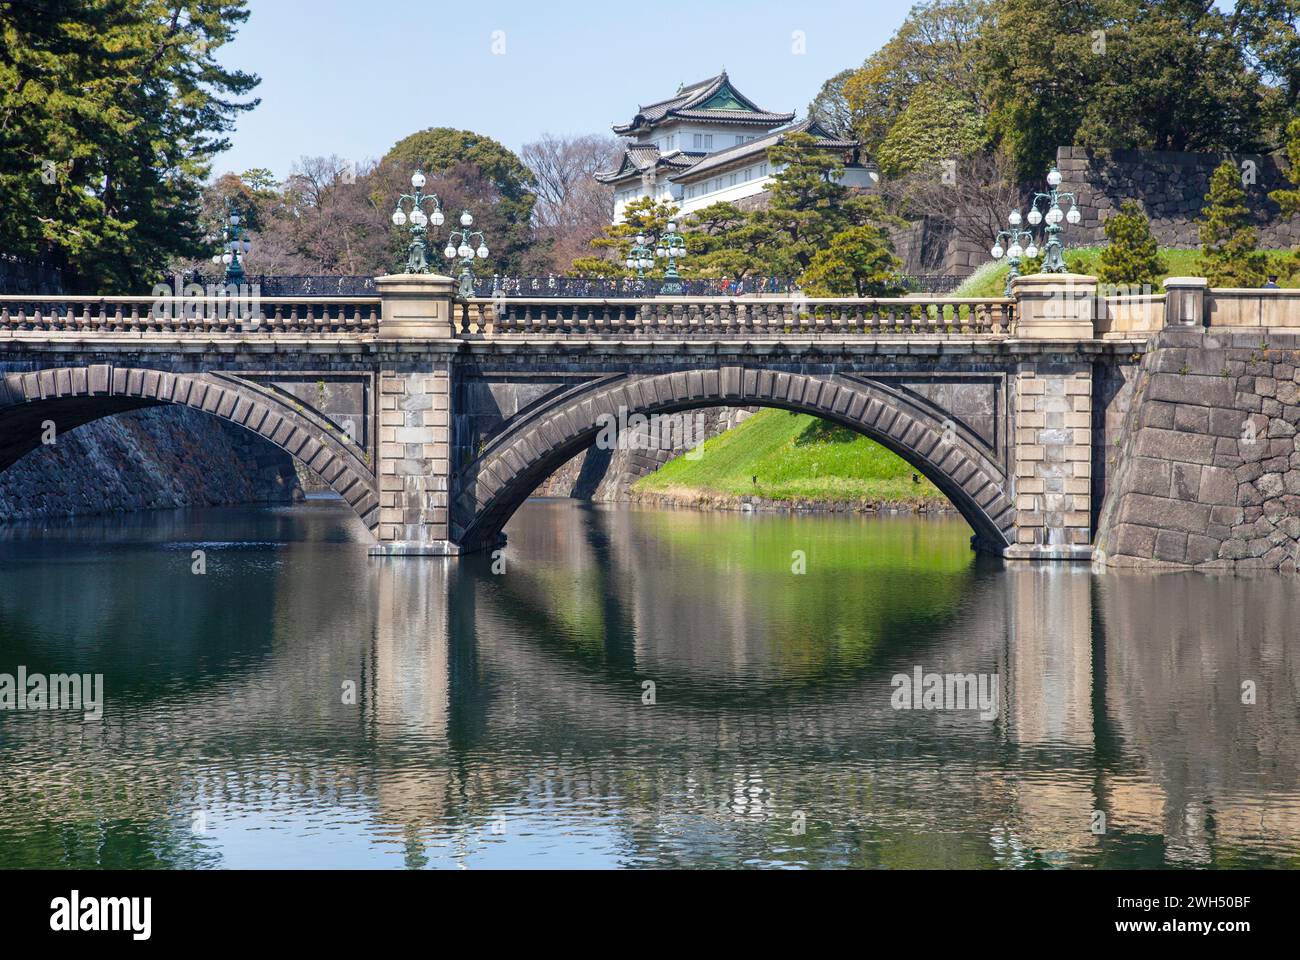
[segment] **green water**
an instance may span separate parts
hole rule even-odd
[[[504,562],[368,559],[359,523],[335,502],[268,510],[210,510],[7,530],[0,541],[0,671],[103,673],[106,703],[100,722],[69,711],[0,711],[0,867],[439,867],[789,866],[794,867],[1295,866],[1300,863],[1300,580],[1093,572],[1085,566],[1011,567],[972,555],[960,520],[797,518],[602,508],[565,501],[533,501],[512,520]],[[915,671],[987,676],[999,693],[995,717],[969,709],[895,710],[892,677]],[[206,552],[207,574],[192,573],[194,550]],[[1254,684],[1255,703],[1241,703],[1244,681]]]

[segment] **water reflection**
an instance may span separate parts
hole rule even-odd
[[[358,525],[340,507],[319,503],[262,511],[198,511],[10,534],[0,548],[0,670],[104,672],[109,699],[103,723],[86,725],[66,713],[0,713],[0,864],[7,866],[459,866],[748,865],[929,867],[1295,865],[1300,854],[1300,669],[1289,629],[1299,602],[1295,580],[1111,574],[1095,578],[1086,567],[1008,567],[974,557],[960,521],[758,517],[650,511],[534,501],[513,521],[503,574],[490,557],[421,561],[368,559]],[[973,712],[893,710],[890,677],[914,670],[998,675],[1002,712],[991,722]],[[207,551],[208,574],[191,573],[192,550]],[[1245,680],[1255,682],[1256,703],[1241,703]],[[1094,810],[1106,815],[1106,832],[1092,833]]]

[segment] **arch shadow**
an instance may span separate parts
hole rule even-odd
[[[594,443],[607,417],[665,414],[712,406],[767,406],[813,415],[857,431],[893,451],[926,476],[944,493],[975,531],[974,547],[999,553],[1014,541],[1014,509],[1006,473],[994,452],[979,437],[940,410],[880,382],[845,374],[817,375],[730,367],[719,369],[644,375],[619,374],[586,383],[559,395],[494,438],[459,475],[453,503],[452,536],[466,551],[495,545],[506,522],[542,481],[578,452]]]
[[[378,527],[379,505],[373,471],[355,451],[331,434],[327,425],[256,383],[226,374],[174,374],[157,370],[100,364],[7,374],[0,378],[0,472],[40,445],[42,422],[53,419],[61,432],[122,412],[171,404],[186,406],[218,417],[259,435],[309,467],[348,503],[373,534]]]

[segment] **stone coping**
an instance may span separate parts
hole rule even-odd
[[[1002,549],[1002,559],[1016,561],[1090,562],[1093,558],[1093,545],[1065,545],[1015,544]]]

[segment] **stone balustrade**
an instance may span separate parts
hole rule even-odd
[[[185,297],[0,295],[0,338],[67,333],[83,336],[213,335],[323,337],[378,334],[382,303],[379,297],[267,297],[234,295]]]
[[[555,336],[605,336],[621,338],[745,338],[772,339],[835,336],[887,337],[891,336],[1004,337],[1011,334],[1015,320],[1015,300],[1000,298],[799,298],[776,296],[726,299],[679,297],[609,299],[549,298],[476,298],[456,303],[455,335],[468,338]]]
[[[1300,290],[1210,288],[1202,278],[1169,278],[1163,291],[1107,289],[1090,276],[1032,275],[1016,279],[1012,298],[905,297],[901,298],[801,298],[788,296],[612,298],[454,298],[452,279],[430,275],[381,277],[376,297],[266,297],[232,294],[183,297],[0,295],[0,338],[39,338],[54,334],[115,337],[183,336],[261,338],[287,337],[484,340],[553,337],[635,340],[806,340],[820,338],[909,338],[970,339],[1133,340],[1151,337],[1167,326],[1300,328]]]

